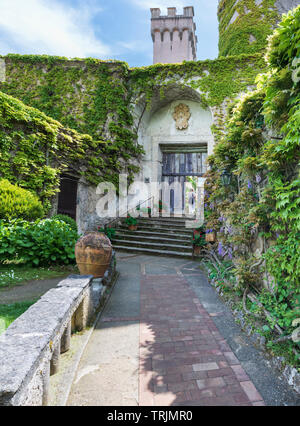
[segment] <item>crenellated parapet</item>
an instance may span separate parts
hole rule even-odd
[[[196,61],[197,47],[196,25],[194,22],[194,7],[184,7],[182,15],[178,15],[175,7],[168,8],[168,14],[163,16],[159,8],[151,8],[151,33],[153,41],[153,63],[178,63],[185,60],[190,61]]]

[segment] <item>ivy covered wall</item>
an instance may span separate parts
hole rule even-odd
[[[299,323],[300,309],[300,141],[300,6],[285,17],[270,39],[266,57],[267,63],[267,72],[258,77],[257,89],[246,94],[231,108],[226,125],[226,133],[215,146],[214,155],[209,158],[211,169],[207,176],[206,192],[205,196],[207,228],[217,231],[218,244],[216,248],[220,259],[230,258],[234,265],[231,282],[223,280],[221,285],[243,296],[244,303],[249,290],[258,295],[259,302],[271,314],[268,319],[270,325],[265,336],[272,340],[272,331],[277,324],[284,329],[284,337],[279,346],[270,342],[270,349],[281,351],[281,344],[287,344],[288,352],[293,356],[300,344],[290,340],[295,326]],[[225,185],[222,179],[224,172],[232,178],[230,184]],[[255,316],[259,309],[258,304],[248,306]]]
[[[79,132],[89,134],[102,153],[100,157],[95,155],[90,159],[94,174],[101,167],[103,179],[116,183],[118,174],[126,170],[132,177],[138,170],[137,163],[142,151],[138,144],[132,113],[136,99],[143,96],[149,104],[154,93],[159,91],[161,98],[171,85],[186,85],[197,91],[201,96],[203,106],[219,109],[226,102],[254,85],[255,77],[266,66],[260,53],[216,60],[212,60],[165,65],[159,64],[147,67],[130,69],[124,62],[106,62],[94,59],[76,60],[55,57],[24,55],[9,55],[1,59],[5,61],[5,80],[0,85],[0,90],[21,100],[25,103],[42,111],[50,117]],[[218,111],[215,118],[219,129],[223,127],[222,114]]]
[[[128,72],[127,64],[120,62],[107,62],[91,59],[82,60],[78,59],[72,60],[57,57],[26,55],[8,55],[5,59],[5,80],[0,85],[0,90],[21,100],[26,104],[40,110],[48,116],[81,133],[90,135],[93,140],[94,150],[89,159],[88,178],[95,184],[102,180],[117,182],[119,173],[127,171],[131,178],[138,169],[135,162],[142,152],[136,141],[136,135],[132,127],[133,122],[129,107],[130,99],[126,80]]]
[[[282,12],[289,10],[291,1],[283,1],[279,4],[286,4],[286,8],[278,7],[277,0],[221,0],[219,3],[218,13],[219,23],[219,56],[237,55],[242,53],[247,54],[261,51],[267,47],[267,38],[272,32],[277,24],[280,20]]]
[[[65,127],[59,122],[48,117],[38,110],[27,106],[20,101],[10,96],[0,92],[0,176],[10,181],[37,194],[46,208],[50,207],[49,201],[57,192],[59,185],[59,177],[61,173],[67,170],[79,175],[85,176],[91,184],[99,178],[99,171],[93,168],[92,158],[94,154],[98,154],[100,161],[105,162],[99,146],[93,140],[90,135],[83,135],[71,129]]]

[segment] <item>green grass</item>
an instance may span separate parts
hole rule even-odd
[[[17,318],[21,315],[32,305],[37,301],[35,299],[34,301],[30,301],[15,303],[14,304],[2,305],[0,303],[0,334],[2,334],[11,323]]]
[[[28,281],[48,279],[55,278],[69,274],[76,273],[76,266],[61,266],[45,268],[36,268],[23,265],[10,264],[8,265],[0,265],[0,290],[8,287],[12,287],[23,283]]]

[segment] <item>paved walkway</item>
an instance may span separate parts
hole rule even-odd
[[[93,333],[82,358],[69,397],[68,405],[98,405],[185,406],[196,405],[200,406],[247,405],[253,406],[270,405],[300,405],[299,396],[277,377],[260,352],[255,349],[236,324],[230,312],[207,281],[200,269],[198,263],[186,260],[145,256],[131,256],[123,253],[118,255],[118,268],[120,276],[109,302]]]

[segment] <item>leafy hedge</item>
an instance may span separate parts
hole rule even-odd
[[[76,232],[78,232],[78,229],[77,224],[75,220],[69,216],[62,214],[57,214],[51,217],[52,220],[59,220],[69,225],[72,230]]]
[[[79,237],[76,231],[72,230],[69,225],[59,220],[50,219],[38,220],[34,222],[29,222],[17,220],[9,223],[4,221],[0,221],[0,262],[17,260],[21,260],[26,264],[34,266],[47,266],[53,263],[58,264],[67,264],[74,263],[75,259],[75,243]]]
[[[34,220],[40,218],[44,215],[43,207],[37,196],[30,192],[15,185],[12,185],[8,180],[4,179],[0,179],[0,219],[4,219],[8,220],[15,219]]]

